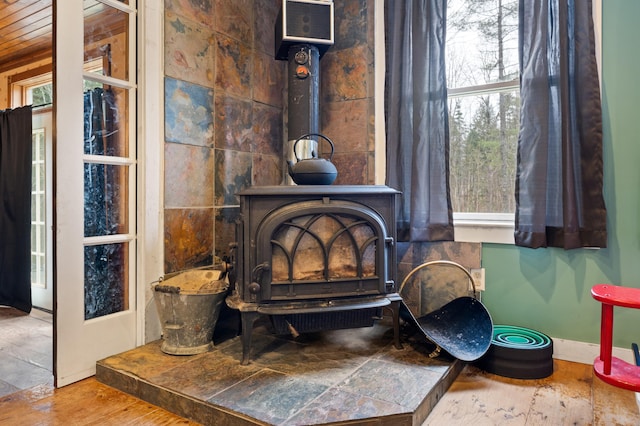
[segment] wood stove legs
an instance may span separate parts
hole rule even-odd
[[[259,317],[259,313],[255,311],[242,311],[241,314],[241,323],[242,333],[241,337],[242,347],[242,356],[241,365],[248,365],[250,362],[250,355],[251,341],[252,333],[255,321]]]
[[[399,350],[402,349],[402,345],[400,341],[400,332],[399,317],[400,303],[402,299],[399,297],[397,301],[395,298],[390,298],[391,304],[387,307],[391,312],[392,316],[392,320],[394,335],[394,347]]]

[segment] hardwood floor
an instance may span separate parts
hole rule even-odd
[[[133,425],[197,425],[165,410],[128,395],[98,382],[95,378],[90,378],[59,389],[54,389],[49,385],[42,385],[0,398],[0,425],[6,425]]]
[[[640,416],[634,393],[607,385],[594,376],[590,365],[554,360],[554,375],[541,380],[516,380],[490,374],[471,366],[466,367],[443,396],[425,421],[422,426],[462,425],[640,425]],[[52,387],[50,353],[50,316],[36,312],[28,316],[3,309],[0,315],[0,425],[117,425],[124,424],[147,425],[195,425],[195,423],[103,384],[93,377],[57,390]]]
[[[634,393],[608,385],[593,375],[591,365],[554,360],[554,373],[548,378],[536,380],[521,380],[505,378],[484,372],[474,367],[467,366],[438,403],[423,425],[582,425],[640,425],[640,416]]]
[[[634,394],[605,384],[593,376],[589,365],[556,360],[554,374],[548,378],[539,380],[514,380],[486,373],[472,366],[467,366],[433,410],[423,425],[640,425],[640,417]],[[96,381],[94,377],[60,389],[54,389],[49,385],[42,385],[5,396],[0,399],[0,425],[16,425],[117,425],[124,424],[147,425],[191,425],[196,424]]]

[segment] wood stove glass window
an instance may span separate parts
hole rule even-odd
[[[360,218],[346,214],[336,214],[324,213],[300,216],[284,223],[277,228],[273,235],[272,241],[272,280],[276,282],[315,281],[372,277],[376,276],[376,235],[372,226]]]

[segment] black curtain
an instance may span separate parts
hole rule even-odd
[[[397,215],[398,241],[437,241],[454,239],[453,218],[449,187],[449,136],[447,94],[445,72],[445,38],[446,0],[396,0],[392,2],[385,2],[387,67],[385,100],[386,116],[387,168],[386,173],[387,185],[402,192],[399,198]]]
[[[0,111],[0,275],[0,304],[14,307],[29,314],[32,308],[31,289],[31,206],[32,174],[32,106],[27,106],[9,110]]]
[[[606,211],[603,196],[602,117],[595,51],[591,0],[520,0],[521,127],[519,136],[516,193],[515,239],[517,245],[534,248],[543,247],[561,247],[567,249],[583,247],[606,247]]]

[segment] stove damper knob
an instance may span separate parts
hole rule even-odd
[[[254,294],[258,294],[259,293],[261,289],[261,285],[257,282],[251,282],[248,287],[250,293]]]

